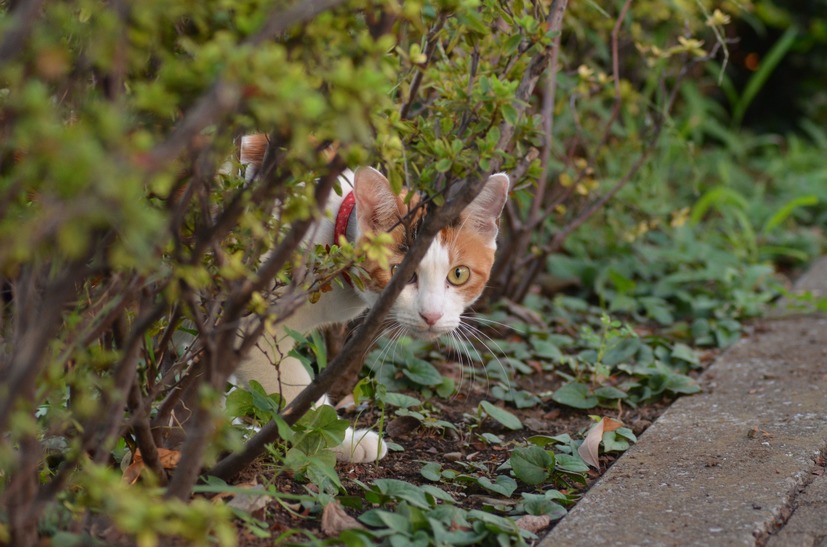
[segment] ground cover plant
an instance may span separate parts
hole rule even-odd
[[[825,42],[821,18],[806,28],[771,2],[611,2],[382,1],[148,1],[137,4],[80,0],[65,2],[0,2],[0,488],[0,542],[18,544],[274,543],[428,545],[529,544],[562,517],[599,473],[627,448],[673,398],[699,391],[698,375],[716,352],[752,332],[751,324],[784,292],[790,278],[823,250],[827,205],[823,93],[799,108],[807,117],[788,121],[785,134],[768,134],[754,106],[788,60],[816,59]],[[260,331],[237,333],[239,321],[253,312],[275,323],[301,304],[318,301],[346,268],[358,284],[361,257],[383,256],[384,239],[302,253],[298,245],[343,168],[363,164],[379,165],[397,188],[405,184],[428,195],[434,211],[410,253],[414,255],[469,200],[489,172],[507,170],[516,183],[501,225],[501,253],[486,296],[455,335],[432,344],[381,335],[381,307],[393,298],[393,283],[366,320],[335,332],[304,335],[296,354],[319,373],[319,381],[287,409],[256,385],[226,393],[227,381],[245,348],[257,343]],[[392,453],[376,465],[337,465],[328,448],[339,443],[349,420],[385,433]],[[238,176],[235,152],[240,135],[263,130],[271,141],[259,176],[248,183]],[[765,63],[755,65],[732,29],[745,25],[767,36]],[[309,407],[337,378],[341,410]],[[825,307],[816,296],[800,305]]]

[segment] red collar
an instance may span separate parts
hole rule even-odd
[[[351,215],[355,206],[355,196],[352,190],[345,196],[339,209],[336,218],[332,243],[338,245],[340,236],[347,238],[347,230]],[[343,269],[342,275],[348,285],[353,286],[350,276]]]

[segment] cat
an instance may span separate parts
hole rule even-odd
[[[327,202],[326,213],[310,230],[304,244],[310,247],[337,243],[340,233],[356,245],[365,234],[389,231],[394,241],[389,270],[369,261],[361,265],[365,271],[363,291],[345,278],[346,283],[336,284],[315,303],[306,303],[264,338],[240,363],[235,375],[243,384],[254,380],[260,383],[267,393],[279,393],[287,405],[312,381],[304,366],[296,359],[288,355],[294,344],[286,329],[306,333],[320,327],[353,319],[374,303],[401,261],[415,231],[415,225],[424,218],[423,207],[417,209],[413,220],[405,225],[399,222],[420,200],[416,194],[405,204],[404,195],[396,196],[385,176],[373,168],[368,167],[344,172],[340,178],[342,195],[332,192]],[[413,276],[394,303],[388,318],[404,333],[423,339],[434,339],[458,329],[463,311],[478,299],[486,285],[495,255],[499,218],[507,199],[510,183],[508,176],[501,172],[490,177],[480,192],[453,223],[442,230],[432,243]],[[343,443],[334,449],[338,460],[356,463],[373,461],[386,456],[387,448],[375,431],[348,428]],[[246,178],[251,178],[262,162],[266,144],[266,135],[251,135],[243,138],[241,148],[241,163],[246,166]],[[324,397],[319,403],[330,404]]]

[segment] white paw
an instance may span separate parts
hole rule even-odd
[[[332,449],[336,454],[337,460],[344,462],[357,463],[364,463],[378,460],[384,457],[387,453],[387,447],[378,434],[372,431],[364,429],[354,430],[348,427],[342,444]]]

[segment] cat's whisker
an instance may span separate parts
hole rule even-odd
[[[477,381],[477,371],[480,366],[485,376],[485,387],[486,391],[490,391],[491,387],[491,378],[489,375],[485,360],[474,345],[473,341],[471,340],[472,336],[478,342],[488,349],[488,346],[482,341],[469,329],[467,324],[463,324],[461,334],[463,338],[469,346],[472,346],[480,358],[479,360],[479,365],[473,364],[470,366],[474,381]]]
[[[490,319],[474,313],[467,314],[462,314],[460,317],[464,320],[469,321],[473,320],[488,325],[493,325],[500,326],[510,331],[513,330],[511,326],[505,323],[504,323]]]
[[[486,348],[493,356],[503,373],[508,388],[511,389],[510,375],[508,374],[508,370],[500,359],[498,354],[504,355],[505,353],[496,341],[475,326],[468,323],[462,323],[466,334],[471,336]],[[495,346],[497,351],[492,350],[486,341],[486,340]]]
[[[463,357],[461,352],[458,351],[456,352],[459,363],[459,369],[460,373],[459,384],[455,388],[455,390],[450,399],[452,399],[461,391],[464,379],[464,370],[465,366],[463,362]],[[448,333],[448,334],[457,346],[461,345],[461,342],[458,337],[456,329]]]
[[[383,329],[373,342],[375,343],[380,338],[384,336],[387,340],[377,359],[378,364],[373,374],[377,376],[381,375],[382,370],[385,364],[388,353],[392,347],[395,347],[396,341],[399,337],[403,327],[397,324],[391,324],[391,325]]]

